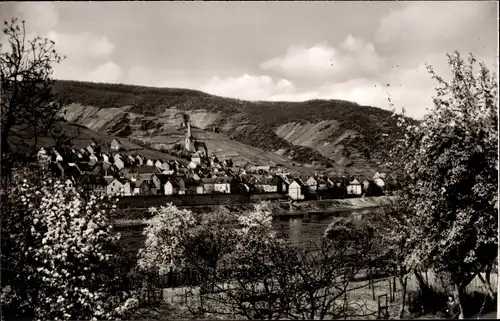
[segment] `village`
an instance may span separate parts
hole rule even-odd
[[[67,185],[79,184],[86,191],[100,196],[105,195],[129,197],[134,196],[202,194],[252,194],[277,193],[288,197],[293,200],[358,197],[373,193],[380,195],[386,190],[386,174],[377,172],[373,177],[331,177],[319,175],[299,176],[293,175],[284,168],[277,166],[248,166],[242,167],[234,166],[231,158],[220,160],[213,154],[208,157],[202,150],[194,151],[187,167],[178,161],[147,158],[137,154],[123,154],[120,139],[114,139],[109,146],[101,146],[94,142],[90,143],[86,148],[74,149],[64,152],[55,149],[47,150],[42,147],[37,156],[39,162],[46,164],[53,174],[64,179]]]

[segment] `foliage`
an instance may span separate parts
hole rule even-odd
[[[272,217],[267,203],[257,204],[254,209],[238,216],[230,215],[226,210],[196,218],[188,211],[182,211],[171,205],[159,209],[148,230],[145,247],[141,252],[139,265],[144,270],[165,272],[171,269],[179,271],[194,271],[198,276],[197,283],[200,287],[200,291],[191,293],[193,298],[198,298],[200,304],[192,310],[192,314],[210,316],[214,315],[240,317],[251,319],[316,318],[322,319],[343,316],[346,311],[345,294],[349,285],[362,267],[345,259],[349,250],[343,242],[324,239],[312,253],[308,250],[299,250],[275,235],[272,228]],[[361,257],[361,253],[357,253],[357,257]]]
[[[5,301],[1,301],[4,318],[14,318],[25,317],[39,319],[107,319],[116,317],[123,298],[112,291],[116,276],[112,264],[115,258],[111,249],[119,236],[113,234],[111,225],[108,219],[109,213],[115,209],[112,203],[92,196],[87,202],[80,196],[76,189],[47,174],[37,166],[31,165],[16,170],[2,198],[2,258],[2,290],[10,289]]]
[[[6,152],[11,144],[20,145],[24,144],[26,139],[30,139],[32,134],[35,139],[33,153],[36,149],[38,135],[50,132],[54,123],[60,119],[59,114],[61,105],[54,102],[55,96],[52,88],[53,82],[51,78],[53,65],[61,62],[64,58],[59,55],[54,48],[55,43],[47,38],[37,37],[31,40],[26,40],[24,20],[20,25],[18,19],[13,19],[9,22],[5,21],[3,32],[11,48],[4,48],[0,54],[1,108],[1,139],[2,152]],[[28,128],[31,133],[27,136],[23,135]]]
[[[402,175],[404,188],[399,193],[406,214],[407,223],[412,229],[412,236],[416,241],[411,254],[407,258],[407,265],[425,268],[432,268],[438,272],[446,272],[451,274],[459,300],[463,297],[463,290],[481,269],[493,262],[497,255],[498,169],[498,117],[497,113],[498,89],[495,76],[490,73],[484,64],[480,63],[478,70],[476,60],[471,54],[466,62],[456,51],[453,55],[448,55],[448,62],[452,70],[452,80],[447,82],[439,76],[429,66],[429,72],[438,84],[434,101],[435,108],[428,113],[419,127],[408,123],[404,118],[399,117],[399,122],[405,136],[404,142],[394,152],[394,157]]]
[[[185,260],[186,256],[183,242],[186,234],[196,225],[196,221],[191,211],[187,210],[181,210],[170,203],[165,206],[160,206],[160,208],[150,208],[150,212],[155,215],[149,222],[148,226],[144,229],[143,233],[146,237],[144,248],[139,251],[139,256],[138,267],[147,272],[156,271],[161,274],[165,274],[172,270],[182,270],[185,265]]]

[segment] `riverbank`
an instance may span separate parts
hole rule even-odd
[[[274,217],[300,217],[308,213],[319,214],[353,210],[374,207],[379,207],[392,204],[395,200],[395,196],[381,196],[377,197],[370,197],[343,199],[334,199],[310,201],[278,202],[269,202],[268,205]],[[119,211],[114,221],[114,225],[118,227],[142,225],[146,225],[151,215],[147,209],[135,208],[131,209],[123,209]],[[239,204],[237,205],[225,205],[191,206],[179,207],[191,210],[194,214],[204,214],[211,213],[224,207],[232,213],[242,213],[253,209],[255,204]]]

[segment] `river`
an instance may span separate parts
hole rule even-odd
[[[279,236],[288,238],[292,244],[301,247],[308,247],[312,241],[318,241],[321,237],[326,229],[332,221],[335,216],[351,216],[356,222],[362,222],[365,216],[379,213],[382,209],[379,207],[366,208],[353,210],[338,211],[329,213],[314,214],[310,213],[303,217],[299,217],[291,218],[283,216],[283,217],[278,216],[274,218],[273,225],[276,231]],[[121,241],[124,247],[135,253],[142,246],[145,237],[142,234],[143,226],[127,226],[125,227],[117,227],[114,229],[122,234]]]

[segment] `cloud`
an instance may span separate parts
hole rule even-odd
[[[486,22],[496,18],[492,17],[492,12],[496,12],[494,2],[465,2],[414,2],[408,3],[402,9],[393,11],[381,19],[380,25],[375,34],[375,42],[381,51],[400,56],[400,60],[419,58],[421,53],[430,54],[443,51],[452,51],[456,49],[475,50],[481,50],[477,44],[481,42],[481,37],[489,39],[497,34],[490,31],[491,24]],[[495,45],[488,43],[492,50],[496,49]]]
[[[59,21],[59,15],[56,3],[50,2],[19,2],[15,8],[15,14],[26,20],[26,28],[29,30],[35,30],[40,33],[44,34],[54,29],[57,25]]]
[[[185,88],[196,88],[200,83],[197,79],[190,77],[184,70],[173,70],[155,69],[142,65],[135,65],[128,69],[125,79],[126,83],[130,84],[143,86],[162,87]]]
[[[51,31],[45,36],[51,39],[56,43],[56,48],[59,53],[68,57],[68,59],[75,60],[88,60],[86,59],[94,60],[107,59],[111,57],[116,47],[116,45],[109,40],[106,36],[100,36],[89,33],[83,33],[71,34],[59,33],[55,31]]]
[[[117,64],[112,61],[108,61],[93,68],[86,68],[85,66],[81,66],[70,64],[63,64],[59,65],[54,68],[54,78],[58,79],[73,80],[97,82],[110,83],[116,83],[121,82],[123,73],[121,68]]]
[[[273,80],[270,76],[264,75],[255,76],[246,74],[239,77],[226,77],[224,78],[214,77],[199,87],[200,90],[216,95],[238,98],[248,100],[265,100],[275,95],[291,93],[295,92],[295,86],[289,81],[285,79],[281,79],[278,81]]]
[[[346,39],[336,47],[329,46],[327,43],[321,43],[311,47],[297,46],[291,46],[284,55],[270,59],[262,63],[260,67],[265,70],[271,70],[280,72],[293,79],[297,78],[322,81],[327,80],[343,80],[354,77],[358,77],[376,74],[384,65],[385,61],[378,55],[373,45],[355,37],[348,35]]]

